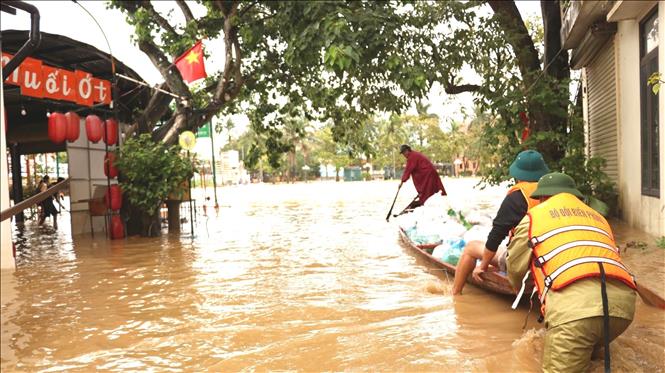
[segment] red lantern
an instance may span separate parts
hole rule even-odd
[[[115,211],[120,209],[122,205],[122,195],[121,190],[119,185],[115,184],[111,185],[106,194],[106,204],[110,209]]]
[[[87,137],[90,142],[95,143],[99,142],[102,137],[102,120],[98,116],[94,115],[88,115],[85,120]]]
[[[113,215],[111,219],[111,238],[114,239],[120,239],[124,238],[124,226],[121,217],[118,215]]]
[[[104,130],[105,135],[104,140],[108,145],[114,145],[117,143],[118,135],[118,122],[114,118],[110,118],[105,121]]]
[[[55,143],[61,143],[65,141],[66,137],[67,126],[67,122],[64,114],[55,112],[49,115],[48,120],[48,136],[51,141]]]
[[[66,113],[65,116],[67,124],[66,129],[66,137],[69,142],[74,142],[79,138],[80,132],[80,118],[77,113],[69,111],[71,112]]]
[[[118,175],[118,170],[115,166],[116,155],[112,152],[108,152],[105,156],[104,161],[104,172],[107,177],[112,178],[116,178]]]

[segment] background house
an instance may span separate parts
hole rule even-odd
[[[665,173],[662,169],[665,164],[665,152],[662,145],[665,141],[665,122],[664,95],[654,94],[647,82],[648,77],[655,72],[665,72],[665,49],[661,45],[665,40],[665,3],[654,1],[572,1],[562,8],[563,15],[561,32],[563,47],[571,50],[571,68],[582,69],[585,130],[588,155],[604,157],[607,161],[606,171],[616,184],[619,195],[620,217],[631,225],[658,236],[665,235]]]

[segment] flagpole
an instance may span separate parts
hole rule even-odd
[[[213,206],[217,209],[219,207],[218,202],[217,196],[216,169],[215,159],[214,136],[214,128],[212,125],[212,120],[209,124],[210,130],[211,147],[212,157],[212,163],[213,185],[213,190],[215,205]]]
[[[190,227],[192,238],[194,237],[193,213],[192,200],[193,199],[191,181],[191,180],[193,176],[188,179],[189,199],[190,220]],[[191,162],[190,152],[191,151],[187,150],[187,157]]]

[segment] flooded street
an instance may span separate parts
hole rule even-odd
[[[526,332],[522,328],[528,309],[510,310],[511,300],[468,286],[462,297],[450,297],[452,279],[419,260],[399,244],[396,224],[384,222],[398,183],[378,181],[349,183],[326,182],[271,185],[252,185],[221,188],[219,216],[209,209],[209,217],[199,217],[194,237],[136,238],[113,242],[85,237],[72,242],[68,235],[29,225],[19,242],[16,272],[2,272],[2,371],[191,371],[288,370],[311,371],[540,371],[544,331],[532,311]],[[649,308],[638,299],[636,321],[612,346],[613,369],[618,372],[662,372],[665,365],[665,312]],[[628,249],[626,260],[638,277],[644,272],[645,283],[663,296],[665,250],[652,249]],[[443,180],[449,194],[473,204],[501,200],[506,188],[471,190],[476,180]],[[395,209],[404,207],[415,194],[410,183],[401,192]],[[629,228],[616,231],[619,241],[646,240],[650,237],[635,237]],[[594,371],[602,372],[602,361],[594,361]],[[60,232],[69,228],[66,214]]]

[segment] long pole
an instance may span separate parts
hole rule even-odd
[[[56,179],[59,183],[60,174],[59,173],[59,153],[57,152],[55,153],[56,169]],[[59,201],[60,201],[60,194],[59,192],[56,196],[56,201],[58,201],[58,213],[61,213],[61,208],[62,206]]]
[[[193,213],[192,202],[192,197],[191,176],[188,180],[189,196],[189,200],[190,220],[190,225],[192,237],[194,237]],[[187,150],[187,156],[189,160],[190,158],[190,152],[191,151]]]
[[[105,218],[105,225],[107,233],[107,239],[112,239],[113,237],[110,227],[111,225],[111,216],[113,215],[113,211],[111,208],[111,197],[110,188],[111,184],[110,171],[110,167],[104,162],[104,166],[106,170],[107,191],[106,192],[108,196],[107,210]],[[109,151],[108,139],[109,135],[108,126],[108,117],[103,124],[103,136],[104,144],[105,156],[108,155]],[[89,159],[88,163],[91,163]],[[89,176],[92,178],[92,175]]]
[[[391,214],[392,212],[397,198],[400,190],[401,188],[401,183],[400,186],[399,186],[393,201],[389,211],[386,217],[386,221],[388,222]]]
[[[213,207],[218,208],[217,190],[216,175],[215,153],[214,140],[214,129],[211,123],[209,125],[211,143],[212,161],[213,189],[214,199],[215,205]]]

